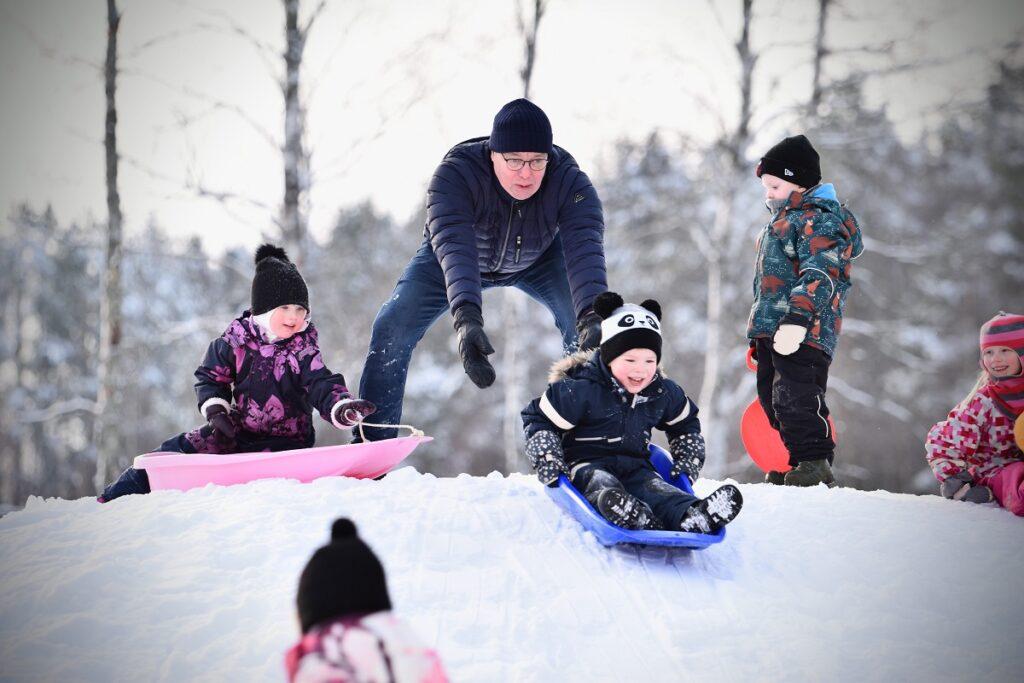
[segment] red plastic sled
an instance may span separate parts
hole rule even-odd
[[[170,489],[187,490],[208,484],[227,485],[241,484],[260,479],[285,478],[308,482],[327,476],[345,476],[355,478],[375,478],[390,471],[401,462],[420,444],[433,439],[425,436],[410,436],[373,442],[283,451],[224,455],[168,453],[150,453],[137,456],[134,461],[134,468],[146,470],[152,490]]]
[[[740,427],[742,441],[745,449],[750,457],[760,469],[766,472],[774,471],[785,472],[790,470],[788,450],[784,444],[778,431],[772,427],[758,399],[756,397],[747,407],[742,415]],[[753,348],[747,351],[746,362],[748,369],[756,372],[757,367],[753,357]],[[836,440],[834,423],[830,414],[828,421],[833,441]]]

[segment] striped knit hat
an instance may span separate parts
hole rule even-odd
[[[980,346],[982,350],[995,346],[1006,346],[1017,352],[1024,363],[1024,315],[1001,312],[982,326],[980,333]]]
[[[1022,370],[1016,376],[994,378],[986,388],[990,390],[998,409],[1012,419],[1018,418],[1024,411],[1024,315],[1000,313],[982,326],[980,333],[980,350],[996,346],[1009,347],[1017,353],[1021,360]]]

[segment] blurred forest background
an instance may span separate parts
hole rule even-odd
[[[31,37],[38,58],[85,74],[106,108],[81,113],[78,124],[102,152],[95,167],[63,168],[63,173],[102,178],[102,217],[59,216],[45,193],[11,199],[0,226],[0,504],[21,505],[28,496],[89,496],[135,456],[199,422],[191,376],[210,341],[248,304],[254,246],[266,238],[283,244],[301,265],[327,364],[357,387],[373,318],[423,237],[422,192],[445,148],[489,130],[492,113],[504,102],[527,93],[551,115],[556,141],[580,159],[604,202],[610,286],[632,300],[653,297],[663,302],[666,369],[699,403],[710,450],[705,475],[748,482],[761,478],[738,441],[738,417],[754,395],[753,375],[744,367],[755,237],[767,217],[753,167],[761,153],[784,135],[805,132],[821,152],[823,172],[862,223],[867,251],[855,264],[846,320],[829,383],[829,400],[838,429],[837,474],[846,486],[929,493],[936,487],[923,459],[923,435],[967,392],[977,375],[977,327],[999,310],[1024,310],[1024,57],[1022,13],[999,3],[971,5],[972,14],[1005,13],[1010,39],[954,47],[940,55],[905,48],[939,39],[935,7],[909,3],[895,28],[865,4],[833,0],[678,3],[712,23],[720,50],[705,65],[686,46],[707,30],[674,18],[668,43],[623,30],[616,45],[647,44],[647,55],[663,50],[663,70],[648,97],[657,101],[660,87],[683,92],[689,104],[673,126],[639,127],[583,154],[565,141],[576,127],[597,127],[600,117],[573,121],[545,104],[560,97],[592,105],[618,98],[621,84],[567,94],[540,74],[580,37],[555,30],[599,7],[606,22],[635,3],[581,3],[555,0],[491,3],[492,21],[462,23],[457,2],[440,19],[476,36],[473,50],[485,50],[490,35],[503,34],[506,67],[488,78],[502,85],[474,126],[448,138],[421,126],[417,134],[432,140],[433,161],[415,165],[419,209],[406,216],[372,198],[349,195],[316,202],[331,218],[313,228],[309,195],[326,173],[317,160],[334,160],[346,150],[317,148],[309,127],[313,111],[304,47],[325,25],[332,2],[259,0],[272,7],[278,22],[255,29],[241,21],[248,3],[169,4],[199,19],[185,27],[132,35],[149,3],[94,0],[88,4],[96,19],[77,28],[97,35],[97,54],[71,54],[26,17],[28,2],[4,2],[0,21]],[[449,319],[441,319],[414,354],[403,418],[435,437],[409,463],[440,476],[525,471],[518,412],[545,384],[546,370],[561,349],[548,312],[518,292],[490,291],[483,300],[499,380],[482,392],[463,375]],[[262,171],[278,188],[274,194],[211,187],[197,159],[175,176],[158,169],[146,149],[125,149],[118,136],[134,76],[131,58],[201,29],[235,41],[237,56],[277,83],[269,130],[243,105],[181,85],[179,92],[199,112],[218,112],[225,156],[237,128],[258,130],[277,160]],[[402,128],[418,108],[454,108],[474,98],[474,76],[459,79],[470,56],[464,50],[447,62],[459,99],[437,103],[415,68],[389,72],[402,91],[379,113],[380,102],[353,97],[326,115],[342,123],[347,110],[377,122],[358,135],[372,152],[377,129]],[[137,184],[176,185],[174,201],[208,205],[251,228],[233,244],[211,247],[198,229],[153,212],[125,211],[134,199],[121,189],[127,173]],[[970,89],[959,76],[910,137],[884,97],[887,88],[913,89],[918,74],[954,68],[971,59]],[[388,56],[390,65],[412,63],[450,47],[443,32],[412,38],[417,48]],[[411,170],[401,154],[369,154],[355,167]],[[341,443],[348,438],[317,418],[318,443]],[[331,64],[373,80],[374,60]],[[879,22],[878,31],[860,31],[852,42],[848,25]],[[32,104],[5,96],[0,107],[14,109]],[[195,119],[179,111],[177,129],[186,131]],[[2,165],[15,172],[25,160],[7,156]],[[694,75],[694,69],[712,72],[713,87]],[[20,69],[4,52],[4,71]],[[353,33],[374,26],[354,22]]]

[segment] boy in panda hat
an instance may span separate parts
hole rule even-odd
[[[595,298],[594,311],[602,318],[599,350],[580,352],[553,365],[547,390],[522,411],[526,435],[526,453],[542,484],[555,486],[563,473],[609,522],[630,529],[664,529],[711,534],[735,518],[743,504],[740,492],[734,485],[725,485],[703,500],[684,492],[660,478],[650,461],[648,448],[654,427],[667,432],[673,461],[672,476],[683,474],[695,481],[704,462],[705,448],[695,405],[675,382],[661,375],[658,367],[662,348],[660,304],[650,299],[639,305],[627,304],[615,292],[606,292]]]
[[[371,402],[351,397],[343,376],[326,369],[318,343],[318,334],[309,316],[309,297],[307,287],[296,266],[289,260],[284,248],[265,243],[256,250],[250,309],[231,322],[222,335],[210,343],[202,364],[195,370],[197,406],[206,424],[168,439],[155,451],[168,452],[219,454],[311,448],[316,440],[311,416],[314,408],[338,429],[349,429],[376,410]],[[125,495],[151,492],[146,471],[129,467],[97,499],[103,503]]]

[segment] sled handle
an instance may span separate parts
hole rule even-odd
[[[756,372],[757,370],[757,361],[754,356],[755,351],[754,347],[749,347],[746,353],[746,365],[749,370]]]
[[[370,427],[385,428],[408,429],[413,437],[422,437],[426,434],[424,432],[410,425],[392,425],[371,423],[364,421],[359,421],[357,424],[359,429],[360,437],[364,443],[367,441],[363,430],[364,425]]]

